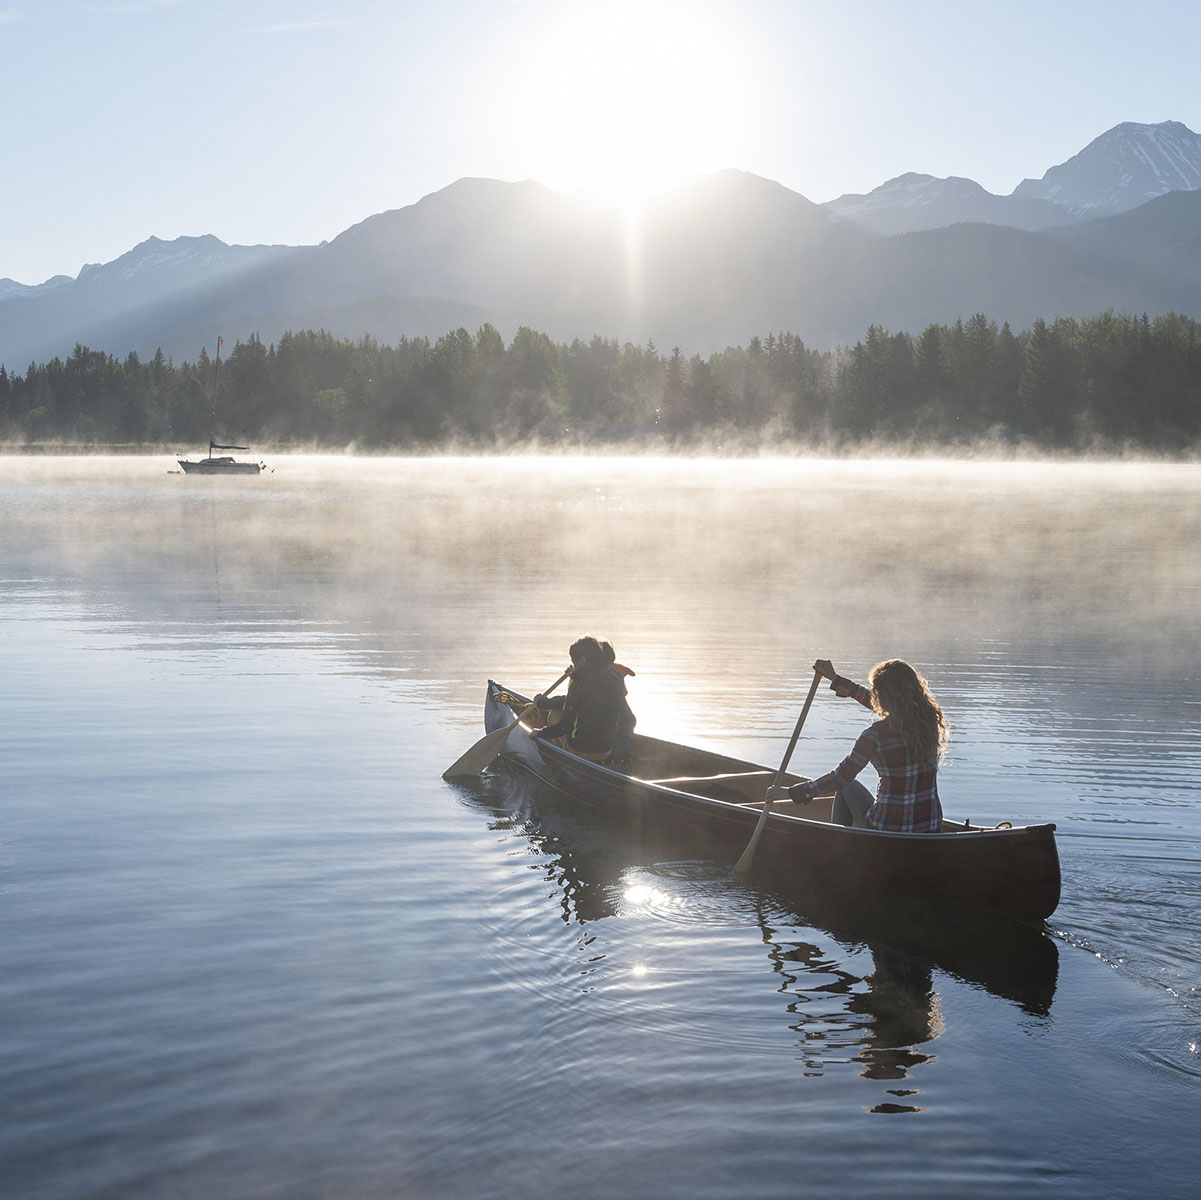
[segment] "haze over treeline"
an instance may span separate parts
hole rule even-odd
[[[288,333],[269,346],[256,335],[225,350],[220,369],[205,349],[197,362],[176,365],[159,352],[148,362],[131,352],[124,361],[78,344],[72,354],[10,376],[0,365],[0,440],[10,443],[133,444],[206,444],[215,419],[216,439],[237,438],[275,446],[356,447],[366,452],[428,449],[451,443],[485,449],[535,441],[547,445],[638,445],[684,448],[721,439],[844,450],[871,443],[911,443],[948,449],[987,441],[1054,452],[1117,449],[1185,454],[1201,443],[1201,324],[1182,316],[1138,317],[1108,313],[1086,319],[1039,320],[1020,334],[980,313],[952,325],[931,324],[916,336],[872,326],[852,348],[816,352],[791,332],[771,333],[706,357],[601,338],[557,344],[546,334],[523,326],[507,346],[493,325],[383,346],[370,336],[354,341],[312,331]]]

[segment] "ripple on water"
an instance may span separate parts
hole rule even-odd
[[[289,461],[256,488],[195,488],[144,464],[47,463],[36,481],[0,481],[1,636],[10,699],[0,731],[5,766],[0,1050],[13,1118],[0,1134],[8,1190],[21,1195],[409,1194],[527,1196],[561,1185],[580,1195],[738,1196],[843,1195],[1112,1197],[1195,1191],[1201,749],[1195,643],[1199,471],[936,464],[563,460]],[[529,687],[555,679],[570,640],[587,630],[605,632],[636,671],[630,696],[643,730],[774,763],[784,750],[817,654],[855,674],[896,653],[921,663],[953,721],[945,798],[958,816],[1057,823],[1065,884],[1050,956],[1020,945],[1013,962],[886,937],[760,877],[748,881],[677,846],[653,851],[540,790],[485,777],[477,789],[445,787],[438,773],[477,738],[485,673]],[[865,715],[822,692],[795,751],[798,770],[828,769],[844,756]],[[797,590],[800,573],[819,561],[822,586]],[[894,570],[897,542],[923,549]]]

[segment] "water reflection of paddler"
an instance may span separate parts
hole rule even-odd
[[[931,961],[871,942],[872,974],[858,975],[850,969],[856,956],[841,941],[833,948],[806,942],[777,942],[776,934],[759,919],[773,968],[784,979],[780,991],[793,998],[787,1011],[797,1019],[793,1029],[802,1035],[806,1067],[817,1072],[849,1061],[861,1065],[860,1078],[893,1082],[907,1079],[914,1068],[934,1061],[933,1053],[918,1049],[943,1034],[943,1018],[933,980]],[[875,1112],[919,1111],[890,1099],[871,1110]],[[914,1094],[914,1088],[888,1090],[899,1099]]]
[[[934,1054],[918,1049],[939,1037],[944,1031],[938,993],[933,986],[932,965],[927,958],[869,941],[874,971],[863,977],[852,972],[845,961],[841,942],[836,951],[807,942],[783,943],[761,919],[761,926],[774,970],[785,979],[780,991],[798,997],[788,1007],[798,1023],[792,1027],[802,1034],[806,1065],[820,1072],[837,1063],[845,1063],[847,1049],[855,1049],[851,1062],[861,1065],[861,1078],[888,1081],[906,1080],[914,1068],[934,1061]],[[890,1100],[871,1109],[877,1112],[919,1111],[914,1106]],[[889,1091],[901,1099],[914,1094],[913,1089]]]
[[[766,796],[771,801],[790,799],[806,804],[816,796],[836,793],[832,819],[845,825],[903,832],[939,832],[943,815],[937,788],[937,770],[949,738],[949,724],[925,680],[907,661],[895,659],[876,664],[871,670],[867,687],[837,674],[829,659],[814,662],[814,671],[830,680],[836,695],[853,698],[882,717],[860,735],[851,752],[836,769],[818,778],[787,787],[772,785]],[[879,783],[875,797],[855,778],[869,763],[878,771]]]
[[[944,1029],[938,994],[934,989],[930,962],[881,945],[870,945],[875,970],[864,979],[868,990],[852,997],[847,1004],[847,1011],[869,1017],[871,1024],[864,1046],[855,1059],[864,1066],[861,1077],[882,1080],[903,1080],[914,1067],[934,1061],[934,1055],[914,1049],[939,1037]],[[890,1111],[902,1111],[901,1107],[890,1105]]]
[[[532,730],[530,736],[536,738],[563,738],[566,748],[593,761],[603,762],[623,768],[629,765],[633,732],[636,720],[627,702],[622,676],[612,669],[600,642],[595,637],[582,637],[569,648],[572,666],[570,683],[558,719],[544,727]],[[540,694],[534,698],[539,707],[552,710],[550,698]]]

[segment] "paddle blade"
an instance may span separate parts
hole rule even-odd
[[[757,847],[771,807],[770,803],[766,802],[747,847],[734,866],[735,873],[744,873],[750,870],[753,864]]]
[[[477,775],[489,765],[502,751],[510,733],[524,718],[536,711],[537,705],[530,702],[516,718],[505,727],[491,732],[481,739],[443,773],[443,778],[449,780],[456,777]],[[547,694],[554,691],[568,676],[569,672],[564,672],[547,691]]]
[[[508,725],[487,734],[467,751],[443,773],[443,778],[448,780],[458,777],[477,775],[485,769],[503,750],[510,733],[518,723],[518,718]]]

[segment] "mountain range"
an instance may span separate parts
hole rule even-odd
[[[387,343],[491,323],[508,339],[523,324],[563,341],[600,336],[706,353],[785,329],[817,349],[854,342],[873,324],[910,332],[980,312],[1021,330],[1039,317],[1084,316],[1105,311],[1201,314],[1201,138],[1179,122],[1117,125],[1038,180],[1025,180],[1008,196],[994,195],[968,179],[905,174],[864,195],[846,195],[820,206],[776,182],[732,169],[684,181],[643,208],[636,223],[618,207],[537,184],[464,178],[410,206],[373,215],[321,246],[228,246],[214,236],[149,239],[114,261],[30,287],[0,278],[0,361],[11,371],[70,354],[77,343],[124,358],[130,351],[192,360],[220,334],[229,345],[256,332],[267,343],[289,330],[319,328],[354,340],[367,333]]]

